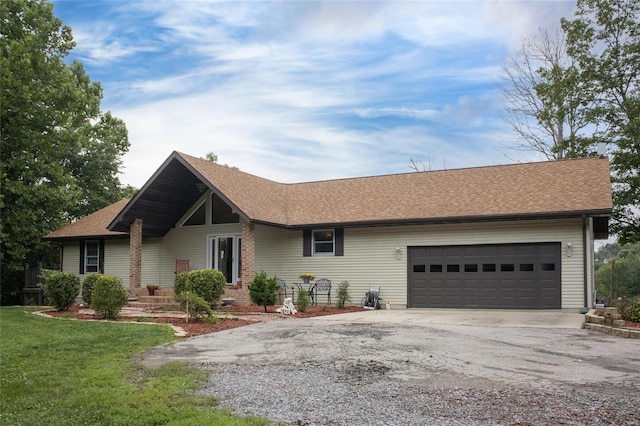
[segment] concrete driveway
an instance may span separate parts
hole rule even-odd
[[[640,392],[640,340],[623,339],[580,329],[583,315],[553,311],[505,311],[431,310],[380,310],[302,319],[294,318],[267,322],[197,337],[153,348],[139,356],[139,360],[150,367],[176,360],[203,363],[229,363],[259,365],[327,365],[344,372],[362,365],[375,365],[388,376],[405,382],[429,380],[432,384],[446,387],[474,383],[480,387],[519,384],[544,387],[550,384],[600,384],[608,386],[621,386],[634,392]]]

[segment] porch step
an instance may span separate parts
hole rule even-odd
[[[139,296],[136,301],[129,301],[128,306],[133,307],[137,307],[142,308],[151,307],[174,306],[180,306],[174,299],[172,288],[167,290],[156,290],[156,291],[154,296],[144,295]]]
[[[159,289],[155,291],[155,296],[164,296],[173,298],[174,297],[174,293],[173,289]]]
[[[173,307],[177,307],[180,305],[174,302],[170,303],[149,303],[137,301],[129,301],[127,305],[128,307],[135,308],[154,308],[167,307],[171,306]]]

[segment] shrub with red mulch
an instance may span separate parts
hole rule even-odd
[[[190,336],[194,336],[216,332],[252,324],[260,320],[254,317],[269,316],[275,316],[285,318],[303,318],[361,311],[365,309],[358,306],[345,306],[344,310],[333,306],[309,306],[305,313],[299,312],[293,316],[282,315],[275,312],[277,306],[269,306],[265,315],[263,307],[258,305],[238,306],[234,305],[217,309],[216,313],[221,317],[216,324],[211,324],[201,321],[192,321],[186,322],[185,318],[168,317],[150,318],[145,318],[145,322],[152,322],[170,324],[183,328]],[[80,314],[81,306],[73,305],[65,312],[53,311],[47,311],[46,314],[55,317],[83,320],[93,320],[98,319],[97,315]],[[136,317],[121,317],[116,321],[136,321]],[[238,317],[247,316],[248,319],[236,318],[224,318],[225,313]],[[162,312],[163,308],[155,308],[149,312]]]

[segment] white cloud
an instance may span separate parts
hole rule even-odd
[[[505,135],[497,114],[496,84],[503,58],[526,35],[572,11],[574,2],[455,1],[297,2],[132,1],[107,3],[115,14],[72,25],[79,55],[104,75],[114,76],[103,84],[107,93],[104,107],[126,122],[133,147],[124,159],[124,182],[140,187],[174,149],[200,157],[213,150],[223,162],[264,177],[289,182],[408,171],[409,157],[424,161],[432,158],[437,169],[509,162],[496,142]],[[112,63],[135,57],[122,75],[111,71]],[[155,62],[150,66],[134,55],[147,52]]]
[[[435,110],[431,109],[423,109],[403,107],[387,107],[383,108],[356,108],[354,113],[363,118],[374,118],[386,116],[394,116],[425,120],[434,118],[439,113]]]
[[[75,25],[72,30],[74,40],[77,45],[75,52],[85,62],[97,65],[102,65],[128,57],[141,52],[149,52],[157,49],[151,45],[141,44],[133,44],[124,37],[114,36],[117,31],[115,24],[108,24],[101,22],[95,25],[90,26]]]

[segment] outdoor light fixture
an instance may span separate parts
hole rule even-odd
[[[568,257],[571,257],[572,255],[572,244],[570,241],[567,245],[566,249],[567,249],[566,253]]]
[[[401,259],[401,249],[398,245],[397,247],[396,245],[395,250],[396,259],[399,260]]]
[[[206,188],[206,186],[205,184],[201,182],[197,182],[195,185],[197,189],[200,193],[204,192]]]

